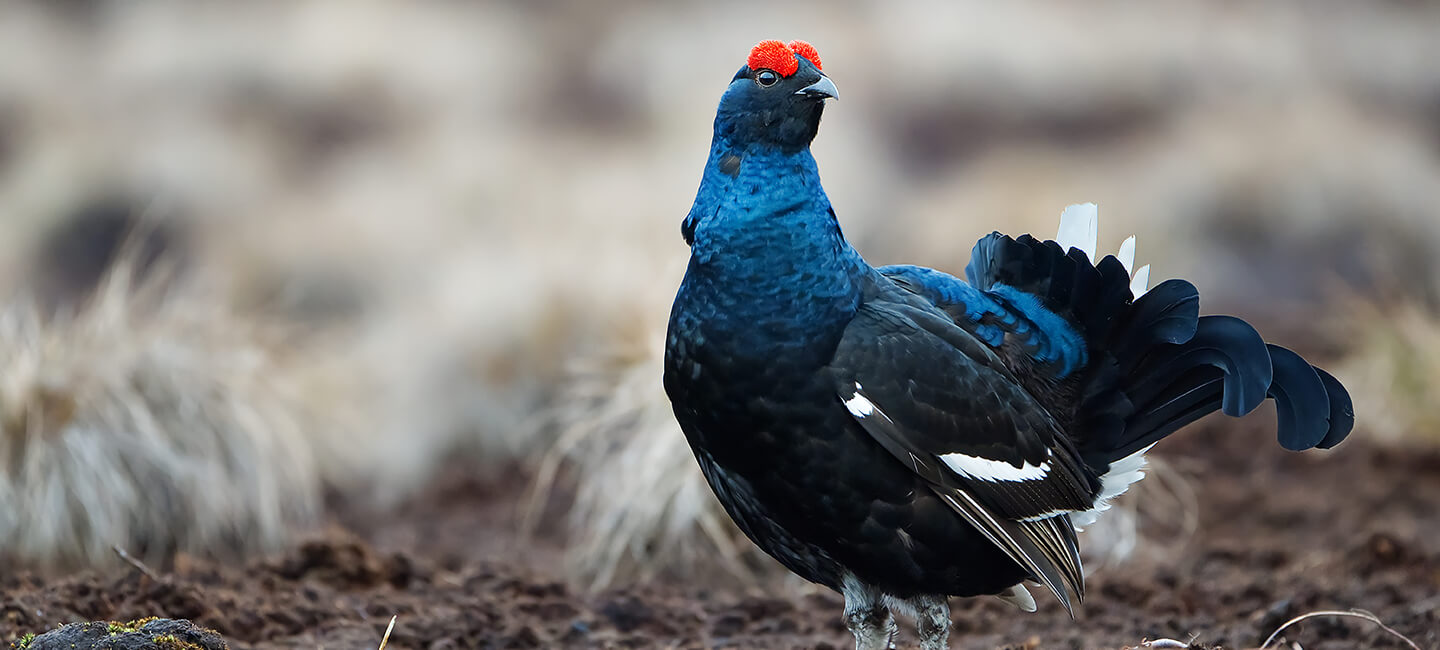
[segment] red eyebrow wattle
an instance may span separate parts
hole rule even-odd
[[[747,65],[753,70],[770,69],[785,77],[793,75],[800,65],[795,57],[795,52],[778,40],[766,40],[759,43],[753,47],[747,60]]]
[[[806,41],[800,40],[793,40],[788,44],[788,48],[796,54],[805,58],[819,70],[823,70],[821,60],[815,47]]]
[[[748,67],[752,70],[770,69],[785,77],[795,74],[799,66],[797,55],[806,59],[818,69],[823,70],[821,60],[815,47],[804,40],[792,40],[788,45],[777,40],[764,40],[753,47],[747,60]]]

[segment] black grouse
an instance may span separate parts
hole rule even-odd
[[[1094,261],[1095,206],[1071,206],[1062,217],[1060,243],[991,233],[975,245],[963,279],[918,266],[871,267],[843,237],[810,151],[826,100],[838,94],[813,46],[769,40],[756,45],[720,100],[710,154],[695,201],[681,228],[692,255],[670,317],[663,385],[709,485],[742,531],[763,550],[800,576],[844,593],[846,622],[861,650],[887,648],[895,630],[892,605],[914,613],[923,649],[947,647],[950,596],[998,595],[1028,611],[1036,607],[1023,582],[1042,583],[1068,609],[1085,594],[1075,531],[1141,475],[1144,454],[1155,442],[1216,409],[1234,417],[1248,413],[1268,397],[1277,401],[1279,443],[1287,449],[1330,448],[1342,440],[1354,425],[1349,397],[1338,381],[1283,347],[1267,344],[1247,322],[1228,316],[1200,316],[1197,288],[1182,280],[1168,280],[1145,292],[1145,269],[1132,278],[1133,240],[1116,256]]]

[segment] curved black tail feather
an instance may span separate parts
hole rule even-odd
[[[1102,473],[1115,461],[1141,450],[1182,427],[1218,409],[1231,417],[1249,413],[1268,397],[1277,401],[1277,441],[1287,449],[1330,448],[1344,439],[1354,424],[1353,408],[1347,392],[1337,380],[1286,348],[1267,343],[1246,321],[1230,316],[1200,316],[1198,290],[1186,280],[1167,280],[1136,299],[1129,290],[1129,275],[1119,261],[1110,255],[1093,265],[1080,249],[1063,250],[1053,241],[1039,241],[1027,235],[1015,239],[995,233],[977,243],[966,271],[972,286],[986,291],[1000,283],[1039,297],[1046,308],[1061,316],[1078,329],[1087,343],[1088,361],[1083,372],[1064,381],[1076,384],[1070,412],[1056,415],[1069,418],[1069,427],[1086,462]]]

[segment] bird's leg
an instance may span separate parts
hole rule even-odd
[[[948,635],[951,622],[948,599],[944,596],[920,596],[907,601],[914,610],[921,650],[946,650],[948,646]]]
[[[842,589],[845,600],[844,616],[847,627],[855,638],[856,650],[888,650],[891,646],[890,642],[897,629],[893,616],[881,592],[874,588],[863,584],[853,577],[847,576]]]

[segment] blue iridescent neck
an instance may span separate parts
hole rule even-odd
[[[787,152],[775,147],[758,146],[740,147],[716,137],[697,196],[683,227],[693,252],[681,293],[696,299],[735,306],[737,312],[726,316],[739,324],[759,318],[784,322],[770,329],[772,336],[777,330],[813,328],[825,321],[846,322],[859,303],[860,278],[871,269],[843,236],[821,184],[816,162],[807,148]]]
[[[763,144],[735,145],[716,134],[695,201],[681,228],[692,249],[692,257],[701,264],[720,264],[732,270],[761,263],[775,273],[777,264],[787,267],[802,263],[850,266],[862,261],[852,247],[845,241],[822,186],[816,162],[807,147],[791,151]]]

